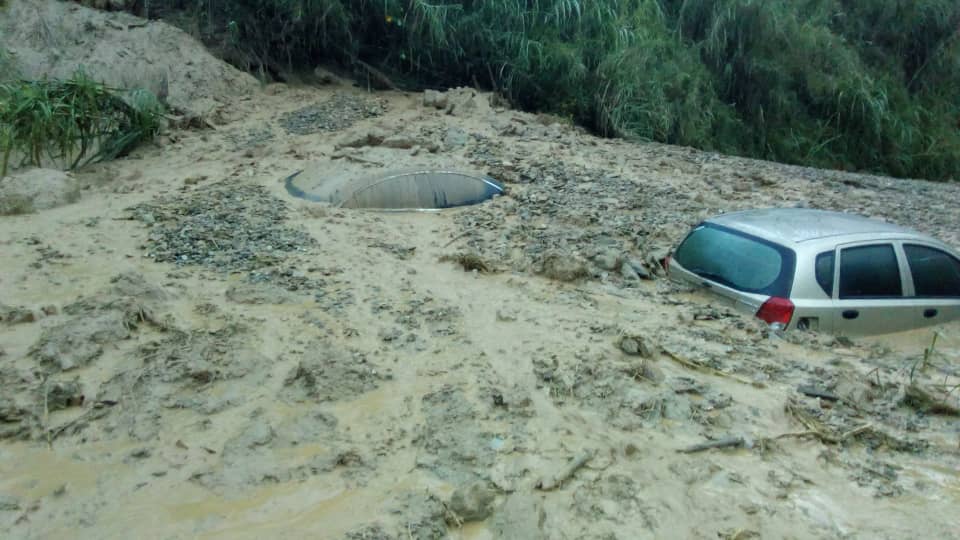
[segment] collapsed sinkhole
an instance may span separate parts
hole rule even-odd
[[[504,193],[504,188],[496,181],[484,175],[451,170],[422,168],[402,171],[395,171],[364,177],[353,175],[327,175],[318,169],[300,171],[286,178],[285,185],[289,195],[311,201],[325,203],[338,207],[356,209],[403,210],[436,210],[477,204]]]

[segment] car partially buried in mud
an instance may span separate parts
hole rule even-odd
[[[953,248],[931,237],[897,225],[850,214],[818,210],[793,208],[742,211],[713,217],[695,226],[667,260],[669,275],[676,280],[702,286],[733,307],[750,312],[778,329],[810,329],[845,335],[868,335],[902,331],[941,323],[960,318],[960,256]]]

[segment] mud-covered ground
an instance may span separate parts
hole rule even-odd
[[[491,538],[960,538],[960,421],[960,324],[878,338],[852,340],[812,334],[770,335],[761,323],[663,279],[655,263],[698,219],[723,211],[762,206],[804,206],[855,211],[912,226],[960,246],[960,187],[790,167],[658,145],[597,139],[554,119],[513,111],[470,89],[435,94],[369,93],[346,84],[317,88],[272,87],[222,104],[206,118],[214,129],[175,130],[122,161],[90,167],[73,175],[82,188],[79,202],[31,214],[0,218],[0,533],[5,538]],[[474,207],[429,213],[384,213],[335,209],[289,197],[282,178],[317,162],[334,174],[362,174],[420,164],[486,171],[506,184],[508,195]]]

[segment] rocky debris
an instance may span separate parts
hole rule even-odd
[[[34,311],[24,307],[13,307],[0,304],[0,323],[11,325],[30,323],[35,322],[38,318],[37,313]]]
[[[325,402],[353,398],[378,387],[382,381],[393,378],[389,370],[382,370],[370,363],[364,355],[359,353],[351,354],[324,343],[317,343],[307,349],[306,356],[285,378],[282,394],[287,399],[298,402],[305,401]]]
[[[200,265],[219,272],[252,272],[276,267],[291,253],[306,252],[317,243],[308,233],[283,226],[288,214],[287,204],[271,195],[261,186],[240,183],[231,180],[218,182],[201,187],[183,196],[169,196],[128,209],[134,218],[150,226],[149,236],[145,248],[147,256],[159,262],[166,262],[178,265]]]
[[[387,505],[386,512],[398,515],[397,529],[394,536],[399,539],[428,540],[444,539],[449,537],[445,518],[447,513],[443,503],[436,495],[419,491],[399,494]]]
[[[482,521],[488,518],[493,512],[493,506],[497,493],[486,481],[476,481],[457,488],[452,495],[448,507],[455,517],[455,525],[474,521]]]
[[[497,511],[490,523],[489,527],[495,538],[507,539],[512,538],[528,540],[546,540],[548,536],[543,529],[546,521],[546,514],[542,503],[535,497],[519,493],[514,493],[507,498]]]
[[[57,382],[46,385],[43,390],[42,402],[46,410],[53,411],[82,406],[85,400],[82,388],[77,379],[64,382]]]
[[[24,439],[29,438],[37,421],[36,416],[26,409],[21,407],[10,397],[0,396],[0,440],[9,439]]]
[[[541,267],[541,274],[551,279],[564,282],[572,282],[588,276],[589,271],[585,261],[580,257],[560,252],[553,252],[544,256]]]
[[[490,437],[483,433],[477,409],[466,397],[463,390],[449,385],[445,385],[439,389],[422,397],[422,408],[425,421],[417,427],[413,442],[421,450],[417,459],[417,467],[428,470],[441,479],[460,483],[476,480],[495,463],[497,451],[489,445]]]
[[[448,104],[448,99],[446,94],[438,91],[428,89],[424,92],[423,99],[423,106],[442,110],[447,108]]]
[[[279,123],[288,133],[298,135],[309,135],[317,133],[339,131],[349,128],[360,120],[378,117],[384,114],[387,109],[386,101],[381,99],[373,99],[345,93],[336,93],[326,101],[284,114],[280,118]]]
[[[640,280],[640,276],[634,268],[630,263],[625,261],[621,266],[620,273],[626,283],[636,282]]]
[[[654,357],[657,351],[656,345],[648,338],[638,335],[622,335],[619,340],[618,345],[621,351],[630,356],[639,356],[645,358],[650,358]]]
[[[347,532],[345,536],[345,540],[396,540],[396,537],[387,533],[382,524],[378,523],[371,524],[367,524]]]
[[[65,371],[84,366],[100,357],[105,347],[127,339],[143,322],[163,330],[165,324],[154,316],[159,301],[166,296],[163,291],[146,283],[141,276],[134,274],[122,274],[112,278],[112,285],[105,290],[88,298],[84,298],[66,306],[63,311],[67,318],[64,322],[44,329],[39,339],[30,350],[30,354],[50,370]]]
[[[446,130],[443,141],[446,149],[451,150],[465,146],[469,140],[469,136],[463,129],[456,127],[451,127]]]
[[[296,302],[299,297],[286,289],[272,283],[266,283],[243,283],[230,286],[225,293],[226,298],[232,302],[240,304],[258,305],[265,304],[284,304]]]
[[[593,258],[594,263],[601,269],[607,271],[613,271],[619,269],[622,261],[619,251],[612,249],[606,249],[604,250],[600,250]]]
[[[0,512],[14,512],[20,510],[21,506],[20,499],[14,496],[10,495],[0,495]]]
[[[67,173],[57,170],[36,168],[14,173],[0,180],[0,216],[7,215],[26,214],[58,207],[73,203],[80,199],[80,188],[74,179]]]

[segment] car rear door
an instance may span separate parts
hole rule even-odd
[[[897,245],[893,242],[879,242],[875,241],[841,245],[837,247],[836,284],[836,309],[833,316],[833,327],[835,332],[842,335],[866,335],[900,331],[915,327],[915,306],[911,306],[904,294],[912,290],[912,284],[906,280],[906,264]]]
[[[960,259],[938,247],[918,242],[909,242],[905,241],[902,246],[908,265],[913,287],[909,301],[911,305],[916,327],[922,327],[960,319]]]

